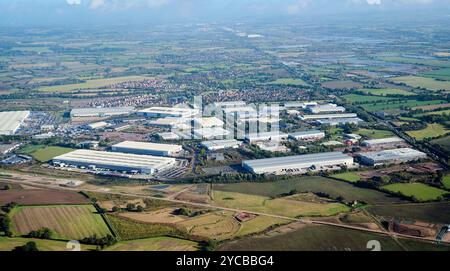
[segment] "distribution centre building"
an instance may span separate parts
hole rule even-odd
[[[126,141],[113,145],[111,148],[112,151],[117,152],[137,154],[147,155],[166,156],[171,156],[182,151],[182,146],[180,145],[166,144],[162,144],[146,142]]]
[[[346,110],[345,108],[341,106],[337,106],[336,104],[328,104],[326,105],[319,105],[312,107],[311,107],[308,109],[311,113],[316,114],[324,113],[337,112],[345,112]]]
[[[362,145],[370,147],[372,146],[383,145],[396,144],[403,143],[404,141],[404,140],[398,137],[388,137],[390,138],[374,139],[370,140],[366,140],[362,142]]]
[[[239,141],[234,139],[230,139],[228,140],[217,140],[205,141],[201,142],[201,146],[205,147],[206,149],[210,151],[215,151],[230,148],[239,148],[242,144],[243,143]]]
[[[130,114],[134,111],[134,107],[109,107],[107,108],[78,108],[72,109],[70,115],[72,118],[75,117],[107,117],[123,115]]]
[[[427,159],[427,155],[425,153],[409,148],[399,148],[397,149],[385,150],[381,151],[362,153],[358,155],[362,163],[370,166],[374,166],[388,164],[395,164],[423,159]]]
[[[53,158],[53,163],[61,165],[61,166],[68,165],[80,167],[87,167],[92,169],[99,168],[112,170],[116,171],[137,172],[144,174],[151,174],[168,168],[174,165],[176,161],[175,158],[160,157],[147,155],[126,154],[126,153],[85,150],[79,149]]]
[[[356,118],[357,116],[357,114],[353,113],[345,113],[341,114],[326,114],[308,115],[299,115],[298,118],[302,120],[309,120],[328,119],[332,119],[351,118]]]
[[[188,118],[193,116],[199,113],[198,109],[189,108],[175,107],[152,107],[147,109],[139,110],[137,113],[142,116],[149,117],[171,117]]]
[[[275,141],[282,141],[287,139],[288,137],[288,135],[284,133],[278,131],[275,131],[271,132],[267,132],[255,133],[251,133],[245,136],[245,140],[249,142],[250,143],[261,141],[270,141],[268,140]]]
[[[272,158],[252,160],[243,161],[242,166],[251,172],[257,174],[300,174],[308,172],[306,171],[330,170],[340,166],[354,166],[353,158],[341,152],[327,152],[325,153],[309,154]]]
[[[10,111],[6,112],[0,112],[0,135],[12,135],[16,133],[16,132],[27,118],[29,117],[30,113],[30,111]]]
[[[323,131],[317,130],[310,130],[308,131],[301,131],[289,134],[289,138],[300,141],[310,141],[323,139],[325,137],[325,133]]]

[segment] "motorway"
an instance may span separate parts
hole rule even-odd
[[[145,198],[156,200],[165,201],[173,203],[193,206],[211,209],[236,212],[243,212],[260,216],[271,217],[293,222],[298,222],[306,224],[324,225],[372,233],[385,235],[392,237],[396,242],[398,237],[413,239],[429,242],[436,242],[435,239],[411,236],[396,233],[383,230],[369,229],[356,226],[335,223],[315,220],[289,217],[279,215],[234,208],[223,207],[210,204],[196,203],[182,200],[178,200],[171,198],[164,198],[156,197],[134,193],[116,192],[106,191],[102,188],[96,189],[90,188],[84,189],[61,186],[59,184],[45,183],[38,183],[34,181],[26,179],[27,175],[11,173],[7,173],[16,179],[9,178],[2,181],[30,186],[40,188],[71,191],[77,192],[82,191],[106,194]],[[34,176],[27,176],[35,179],[40,177]],[[450,242],[440,242],[444,244],[450,244]]]

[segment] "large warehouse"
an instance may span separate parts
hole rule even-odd
[[[53,163],[61,165],[61,166],[68,165],[80,167],[87,167],[92,169],[99,168],[108,169],[117,171],[136,172],[144,174],[152,174],[156,172],[167,168],[175,164],[175,158],[159,157],[155,156],[130,154],[114,152],[110,152],[87,150],[79,150],[75,150],[75,151],[58,156],[53,159]]]
[[[230,148],[237,148],[241,146],[242,144],[243,143],[239,141],[234,139],[230,139],[228,140],[217,140],[205,141],[201,142],[201,145],[206,148],[210,151],[215,151]]]
[[[119,152],[137,154],[149,155],[164,156],[171,156],[176,154],[182,151],[182,145],[162,144],[143,142],[129,141],[125,141],[114,145],[111,147],[112,151]]]
[[[400,163],[422,159],[426,159],[428,157],[425,153],[409,148],[401,148],[397,149],[393,149],[374,152],[360,153],[358,156],[360,157],[361,163],[371,166],[375,166],[379,165]]]
[[[331,119],[350,118],[356,118],[357,116],[357,114],[353,113],[345,113],[341,114],[326,114],[308,115],[299,115],[298,118],[302,120],[310,120],[327,119]]]
[[[173,107],[152,107],[150,108],[149,108],[138,111],[138,115],[141,115],[147,117],[171,117],[188,118],[193,116],[199,113],[198,109],[189,108]]]
[[[329,104],[325,105],[319,105],[312,107],[309,108],[309,111],[314,114],[326,113],[335,112],[345,112],[346,110],[345,108],[341,106],[337,106],[336,104]]]
[[[262,141],[270,141],[268,140],[275,141],[282,141],[287,139],[288,137],[288,135],[284,133],[277,131],[272,131],[274,132],[270,132],[252,133],[245,136],[245,140],[250,143],[252,143]]]
[[[10,111],[8,112],[0,112],[0,135],[12,135],[16,133],[16,132],[27,118],[30,114],[30,111]]]
[[[300,141],[311,141],[323,139],[325,137],[325,133],[323,131],[317,130],[311,130],[307,131],[301,131],[290,134],[289,133],[289,138]]]
[[[364,121],[359,118],[338,118],[334,119],[327,119],[317,120],[316,123],[320,125],[327,125],[334,126],[348,124],[354,124],[356,125]]]
[[[350,166],[354,165],[353,158],[340,152],[327,152],[323,153],[300,155],[262,159],[243,161],[242,166],[251,172],[257,174],[301,174],[306,172],[309,170],[315,171],[320,170],[331,170],[335,167],[342,166],[340,165]]]
[[[370,147],[373,146],[382,145],[386,145],[395,144],[404,143],[404,140],[398,137],[388,137],[390,138],[374,139],[370,140],[366,140],[362,142],[362,145]]]
[[[75,117],[107,117],[123,115],[129,114],[133,112],[134,111],[134,107],[111,107],[107,108],[78,108],[72,109],[70,115],[72,118]]]

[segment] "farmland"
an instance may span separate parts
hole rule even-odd
[[[11,202],[15,202],[21,205],[34,205],[75,204],[85,204],[89,203],[89,200],[81,194],[73,192],[52,190],[36,189],[24,189],[22,190],[13,189],[9,190],[0,191],[0,206]]]
[[[387,88],[375,89],[370,89],[364,88],[366,89],[359,89],[359,91],[364,92],[364,93],[378,96],[397,95],[408,96],[415,95],[415,93],[402,89]]]
[[[450,81],[439,81],[432,78],[423,77],[411,76],[406,76],[402,77],[398,77],[393,79],[392,80],[397,83],[402,83],[410,86],[416,88],[423,88],[431,90],[450,90]]]
[[[380,187],[383,189],[394,192],[404,194],[402,195],[414,197],[420,201],[427,201],[434,200],[438,199],[448,193],[443,190],[436,188],[420,183],[399,183],[395,184],[391,184]]]
[[[443,125],[434,123],[436,124],[428,124],[426,128],[421,130],[413,131],[408,131],[407,134],[419,140],[427,138],[433,138],[445,135],[450,132],[450,131],[443,126]]]
[[[341,173],[332,175],[332,177],[339,179],[341,179],[350,182],[356,182],[362,179],[361,178],[358,174],[359,173],[353,172],[344,172],[346,173]]]
[[[360,103],[375,102],[379,102],[390,101],[394,99],[394,98],[385,97],[379,96],[371,96],[355,94],[351,94],[343,96],[343,98],[353,103]]]
[[[344,182],[321,177],[301,177],[290,180],[284,180],[272,182],[258,183],[218,184],[214,185],[213,189],[219,191],[233,192],[242,193],[242,191],[249,191],[245,193],[252,195],[258,195],[268,197],[274,197],[283,193],[288,193],[293,190],[295,190],[300,193],[303,192],[320,192],[328,194],[333,197],[337,197],[342,196],[346,202],[356,200],[371,203],[380,203],[399,202],[403,201],[397,198],[375,190],[367,189],[356,187],[349,183]]]
[[[148,238],[153,237],[166,236],[186,238],[190,235],[183,229],[172,224],[154,223],[145,223],[113,215],[107,215],[108,219],[110,223],[117,233],[120,240],[128,240]]]
[[[444,69],[440,69],[427,72],[421,75],[428,77],[434,78],[436,79],[450,81],[450,68],[446,68]]]
[[[85,83],[75,84],[62,85],[54,86],[49,86],[38,89],[43,92],[68,92],[76,90],[96,89],[108,86],[114,84],[126,82],[131,81],[140,81],[148,78],[144,76],[127,76],[125,77],[106,78],[102,79],[89,80]]]
[[[399,109],[406,108],[410,108],[420,106],[432,105],[436,105],[446,103],[446,101],[444,100],[437,100],[423,101],[413,100],[409,99],[411,100],[396,100],[380,102],[376,102],[364,104],[361,105],[364,109],[370,112],[385,110]]]
[[[298,79],[285,78],[281,78],[271,82],[270,83],[270,84],[279,85],[285,85],[302,86],[307,86],[306,82],[302,81],[304,80]]]
[[[137,240],[127,241],[122,241],[104,250],[106,251],[194,251],[198,250],[198,243],[192,241],[181,239],[169,237],[155,237],[153,238],[141,239]]]
[[[27,234],[31,231],[40,229],[46,227],[55,232],[55,238],[67,240],[77,240],[94,235],[101,236],[107,236],[110,232],[101,215],[97,214],[95,208],[90,205],[56,205],[52,206],[20,206],[15,208],[11,214],[14,232],[19,235],[23,235]]]
[[[214,202],[220,206],[231,208],[240,208],[251,211],[269,213],[288,217],[311,216],[329,216],[349,211],[348,207],[339,203],[327,203],[305,202],[294,200],[288,197],[284,198],[271,199],[267,197],[262,196],[245,194],[232,192],[214,191]]]
[[[440,60],[434,59],[423,59],[406,57],[402,57],[398,56],[399,57],[391,56],[387,57],[380,57],[381,60],[389,62],[394,62],[408,64],[416,64],[429,66],[444,67],[450,67],[450,63],[447,61]]]
[[[210,237],[219,240],[227,239],[233,237],[239,231],[241,227],[236,219],[231,214],[223,213],[210,213],[199,216],[185,221],[178,224],[186,228],[190,234],[207,238]]]
[[[55,146],[49,146],[47,147],[41,148],[36,150],[32,152],[31,153],[34,159],[38,160],[40,162],[47,162],[51,160],[55,157],[72,151],[74,150],[70,148],[59,147]]]
[[[362,251],[367,250],[366,245],[369,240],[377,240],[381,242],[382,249],[386,251],[393,250],[401,250],[401,247],[396,244],[395,241],[387,237],[375,234],[325,226],[304,226],[300,228],[286,233],[274,233],[266,236],[245,238],[222,245],[218,250],[251,251],[269,251],[273,250],[278,251],[339,251],[347,250]]]
[[[17,237],[9,238],[0,236],[0,251],[11,251],[16,247],[25,245],[26,243],[31,241],[35,242],[39,251],[64,251],[68,250],[66,246],[67,246],[67,242],[65,241],[48,240],[36,239],[23,238]],[[97,247],[90,245],[81,245],[81,250],[84,251],[95,250]]]
[[[394,204],[380,205],[368,206],[367,209],[370,213],[380,216],[389,217],[393,217],[401,219],[411,219],[429,222],[440,223],[447,223],[450,219],[450,202],[440,202],[438,203],[426,203],[404,204]]]

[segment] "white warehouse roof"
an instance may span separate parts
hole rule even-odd
[[[175,163],[175,158],[157,157],[158,156],[142,155],[128,154],[116,152],[110,152],[87,150],[76,150],[56,157],[52,160],[58,163],[62,163],[79,166],[95,166],[100,168],[104,168],[116,170],[124,170],[128,171],[137,170],[146,173],[152,173],[155,171],[163,169]]]
[[[387,138],[377,139],[367,140],[363,141],[362,144],[368,146],[372,145],[389,144],[401,143],[405,141],[404,140],[398,137],[391,137]]]
[[[0,112],[0,135],[12,135],[18,130],[20,126],[26,118],[28,118],[30,111],[10,111],[8,112]]]
[[[299,118],[303,120],[316,119],[326,119],[345,118],[353,118],[357,117],[357,114],[353,113],[345,113],[343,114],[327,114],[309,115],[299,115]]]
[[[224,123],[223,121],[216,117],[203,117],[201,118],[195,118],[194,121],[194,127],[201,127],[206,128],[219,127],[223,127]]]
[[[239,141],[234,139],[230,139],[228,140],[217,140],[205,141],[201,142],[201,145],[205,147],[209,150],[217,150],[229,148],[236,148],[238,147],[243,143]]]
[[[377,165],[381,164],[394,163],[405,162],[420,159],[424,159],[428,157],[425,153],[409,148],[400,148],[396,149],[386,150],[374,152],[360,153],[359,155],[364,163],[371,165]]]
[[[105,116],[113,116],[118,115],[129,114],[133,112],[134,111],[134,107],[110,107],[108,108],[78,108],[72,109],[70,113],[71,117],[86,117]]]
[[[289,170],[307,170],[310,168],[315,167],[316,170],[322,167],[330,167],[344,164],[349,165],[353,164],[353,158],[340,152],[328,152],[322,153],[301,155],[273,158],[262,159],[243,161],[242,163],[243,167],[257,174],[270,173],[280,173]]]
[[[286,138],[289,136],[286,134],[278,131],[274,131],[272,132],[252,133],[245,136],[245,139],[249,141],[249,142],[260,141],[272,140],[276,141],[277,140],[281,140]]]
[[[301,131],[289,134],[289,136],[290,138],[299,139],[315,137],[325,137],[325,133],[323,131],[317,130],[309,130],[307,131]]]
[[[199,113],[198,109],[189,108],[175,107],[150,107],[152,108],[142,109],[144,110],[139,110],[138,113],[139,114],[146,116],[155,117],[190,117],[194,115]]]
[[[113,151],[114,150],[122,150],[124,149],[140,151],[149,151],[162,152],[173,153],[178,152],[182,150],[182,146],[180,145],[168,144],[163,144],[147,142],[128,141],[124,141],[124,142],[119,143],[112,146]]]

